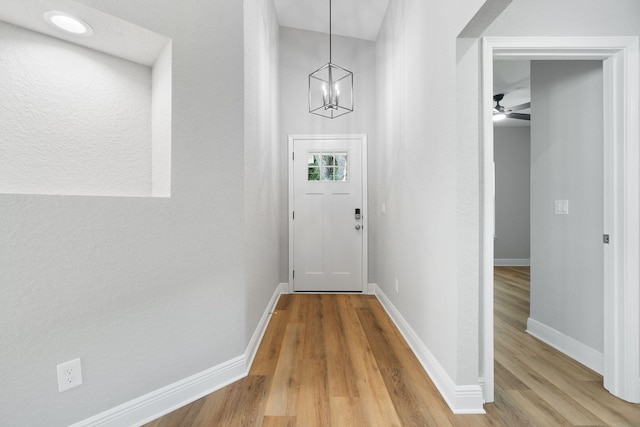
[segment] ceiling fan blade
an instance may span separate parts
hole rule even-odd
[[[529,102],[515,106],[511,107],[508,108],[512,111],[519,111],[523,110],[528,109],[531,107],[531,103]]]
[[[514,113],[510,113],[506,116],[511,119],[530,120],[530,114]]]

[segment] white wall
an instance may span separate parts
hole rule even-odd
[[[535,36],[624,36],[637,35],[640,31],[640,22],[637,18],[640,13],[640,3],[635,0],[564,0],[560,2],[552,0],[539,0],[535,2],[524,0],[514,0],[512,4],[499,16],[483,35],[488,36]]]
[[[245,88],[244,92],[245,112],[244,186],[245,206],[244,216],[245,220],[246,297],[247,298],[245,336],[249,340],[279,282],[280,260],[279,248],[280,240],[280,191],[281,143],[279,131],[279,61],[279,28],[273,0],[244,0],[245,22],[244,56],[245,60]]]
[[[378,102],[378,143],[375,149],[378,160],[376,186],[379,204],[386,203],[387,214],[378,216],[377,283],[410,326],[452,383],[459,385],[475,385],[478,378],[478,333],[479,185],[477,131],[470,139],[458,138],[456,119],[457,35],[484,2],[459,2],[454,6],[451,2],[429,1],[391,1],[377,43],[377,93],[382,102]],[[395,294],[394,281],[399,279],[399,293]]]
[[[0,87],[0,115],[3,119],[0,123],[0,193],[22,194],[150,196],[152,184],[151,171],[151,68],[19,27],[0,22],[0,76],[3,83]]]
[[[494,249],[494,258],[500,262],[507,260],[529,260],[530,256],[530,171],[531,157],[530,150],[531,144],[529,126],[507,127],[494,126],[495,191],[495,215],[496,237]]]
[[[377,145],[375,117],[376,103],[380,98],[375,90],[375,42],[333,35],[333,63],[354,72],[354,112],[334,119],[328,119],[310,114],[308,110],[308,75],[328,61],[328,34],[324,34],[285,27],[280,27],[280,142],[280,208],[282,212],[280,227],[282,234],[280,245],[280,279],[283,283],[288,281],[288,186],[288,168],[287,139],[289,134],[367,134],[369,147],[369,175],[370,183],[377,179],[377,164],[376,151],[372,148]],[[369,284],[376,281],[375,261],[376,245],[376,192],[369,189]]]
[[[0,195],[0,338],[0,377],[6,386],[0,387],[0,418],[5,425],[65,426],[238,356],[245,350],[247,324],[245,285],[244,224],[243,21],[242,2],[231,1],[107,0],[82,0],[86,4],[173,38],[172,198],[143,198],[13,195]],[[56,364],[78,357],[83,361],[84,385],[63,393],[57,393]]]
[[[532,61],[531,70],[532,119],[531,126],[531,318],[601,353],[603,348],[603,232],[603,70],[601,61]],[[554,200],[569,200],[569,215],[554,215]]]
[[[152,134],[152,197],[169,197],[171,192],[171,130],[172,80],[172,45],[169,41],[162,52],[158,57],[152,68],[151,120]]]

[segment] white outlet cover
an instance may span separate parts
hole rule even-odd
[[[80,358],[57,365],[58,391],[62,392],[80,385],[83,383]]]

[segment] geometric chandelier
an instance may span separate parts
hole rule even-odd
[[[331,16],[331,0],[329,0],[329,62],[318,69],[309,75],[309,112],[324,117],[332,119],[343,115],[353,111],[353,73],[339,66],[332,63],[332,39]]]

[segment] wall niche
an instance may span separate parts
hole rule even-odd
[[[0,193],[61,195],[169,197],[171,180],[171,112],[172,46],[169,38],[102,12],[68,0],[43,2],[9,2],[0,7],[0,115],[3,119],[0,123]],[[91,26],[93,35],[85,37],[63,32],[49,24],[43,17],[49,10],[57,10],[79,18]]]

